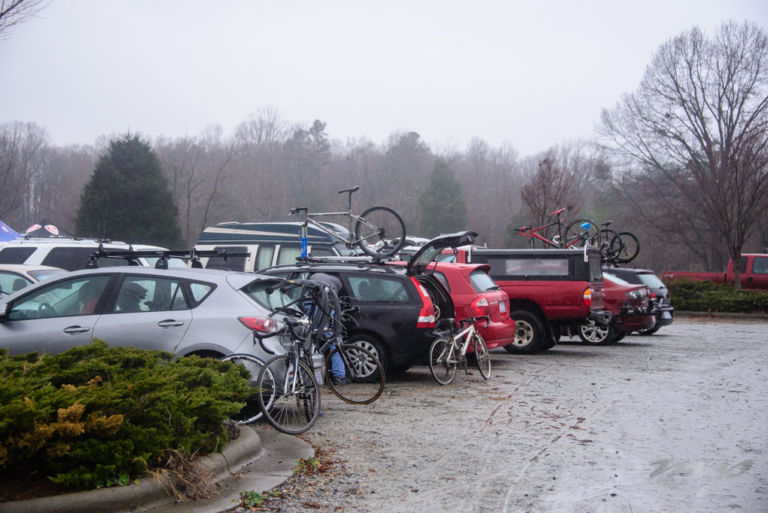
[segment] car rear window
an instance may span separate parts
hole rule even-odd
[[[655,275],[650,273],[639,273],[638,276],[642,283],[652,288],[666,288],[665,284]]]
[[[7,264],[19,264],[24,263],[31,254],[35,251],[34,247],[7,247],[0,250],[0,263]]]
[[[478,269],[473,271],[470,275],[470,281],[472,285],[476,292],[483,292],[491,290],[497,290],[500,288],[498,286],[488,274],[482,270]]]
[[[365,302],[409,302],[408,294],[401,280],[387,278],[368,276],[349,276],[348,280],[352,290],[352,294],[358,301]]]
[[[284,307],[293,304],[296,300],[288,293],[299,289],[300,288],[292,288],[284,290],[274,285],[279,282],[268,280],[257,280],[245,286],[242,291],[257,302],[268,309],[273,310],[279,307]]]

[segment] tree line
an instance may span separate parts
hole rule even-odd
[[[695,28],[664,43],[652,60],[637,91],[627,95],[612,109],[606,109],[595,140],[562,143],[536,155],[521,157],[511,146],[493,147],[481,139],[472,140],[464,149],[434,150],[415,132],[396,132],[380,145],[364,139],[343,141],[333,138],[332,129],[319,119],[306,126],[286,121],[273,108],[248,115],[230,134],[215,125],[195,136],[146,140],[134,133],[102,138],[93,145],[57,147],[50,144],[45,129],[33,123],[9,122],[0,125],[0,219],[18,230],[45,218],[80,236],[75,227],[84,227],[83,211],[109,208],[86,194],[118,142],[134,141],[151,152],[168,191],[170,205],[147,218],[139,213],[148,206],[129,201],[121,213],[127,225],[140,225],[162,216],[174,218],[179,235],[165,240],[189,248],[203,228],[224,221],[287,221],[290,207],[307,205],[321,211],[343,209],[345,198],[336,191],[359,184],[353,207],[360,211],[372,205],[387,205],[400,213],[410,234],[425,237],[460,229],[472,229],[480,234],[480,242],[496,247],[526,247],[529,241],[514,234],[515,227],[548,223],[550,212],[566,206],[568,217],[590,217],[602,222],[613,220],[612,228],[637,234],[642,248],[636,264],[658,270],[674,268],[721,269],[728,257],[747,250],[764,251],[768,239],[768,36],[754,24],[727,22],[711,39]],[[118,187],[142,182],[135,168]]]

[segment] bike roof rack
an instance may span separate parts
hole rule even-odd
[[[101,243],[98,249],[89,255],[89,261],[85,268],[99,268],[98,262],[100,258],[117,258],[126,260],[128,265],[139,266],[138,258],[156,258],[158,259],[154,267],[157,269],[168,269],[168,260],[171,258],[178,258],[190,261],[190,267],[195,268],[203,268],[200,258],[220,257],[226,260],[230,258],[247,258],[251,255],[247,252],[230,251],[225,249],[221,250],[138,250],[130,249],[126,250],[104,249]]]
[[[304,264],[321,263],[355,264],[359,266],[368,264],[377,265],[382,265],[387,262],[398,261],[397,259],[390,257],[383,258],[364,255],[366,256],[328,256],[306,257],[297,257],[295,265],[299,266]]]

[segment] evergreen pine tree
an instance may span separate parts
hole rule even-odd
[[[419,213],[420,236],[431,237],[444,233],[450,233],[467,228],[467,211],[461,185],[454,172],[443,159],[437,159],[426,189],[420,197]]]
[[[177,209],[162,172],[159,159],[150,146],[136,136],[127,135],[119,139],[112,140],[106,153],[99,158],[93,174],[82,195],[76,221],[78,234],[87,237],[106,238],[134,243],[154,244],[174,248],[180,243],[180,230],[177,218]]]

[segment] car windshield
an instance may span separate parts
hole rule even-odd
[[[271,310],[289,305],[295,301],[288,293],[279,287],[281,280],[264,280],[260,279],[252,282],[245,286],[242,291],[260,304]]]

